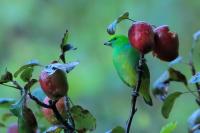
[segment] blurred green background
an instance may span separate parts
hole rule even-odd
[[[106,27],[117,17],[126,11],[128,11],[133,19],[146,21],[152,24],[159,25],[165,24],[169,25],[172,31],[176,31],[179,35],[180,41],[180,55],[184,57],[186,62],[188,59],[188,52],[191,46],[192,38],[193,33],[200,29],[200,1],[196,0],[169,0],[165,1],[157,0],[131,0],[127,1],[121,0],[66,0],[0,0],[0,72],[2,73],[6,67],[11,71],[15,72],[19,66],[32,59],[36,59],[43,64],[48,64],[53,60],[58,58],[59,52],[59,45],[66,29],[70,30],[70,42],[79,50],[70,52],[66,56],[68,61],[72,61],[76,60],[80,61],[80,65],[68,75],[70,87],[69,94],[74,103],[79,104],[91,111],[97,120],[97,127],[95,133],[102,133],[117,125],[125,126],[126,120],[128,119],[130,108],[130,96],[131,90],[124,85],[117,75],[112,63],[112,59],[111,55],[112,49],[103,45],[103,44],[109,37],[106,31]],[[149,108],[140,97],[138,101],[138,110],[134,118],[132,127],[136,133],[158,133],[163,125],[171,121],[178,121],[178,126],[175,133],[187,133],[187,119],[193,111],[198,108],[192,96],[187,94],[178,99],[173,109],[169,119],[164,119],[161,115],[160,111],[161,107],[161,103],[154,98],[154,106]],[[149,66],[151,74],[151,84],[167,67],[167,63],[161,61],[152,57],[151,53],[147,55],[147,62]],[[11,88],[0,86],[0,97],[9,97],[18,98],[18,92]],[[131,24],[130,22],[124,22],[118,26],[117,33],[127,34],[127,30]],[[182,84],[171,84],[170,91],[180,90],[187,91]],[[198,52],[199,46],[197,46],[195,53],[195,64],[198,70],[200,70],[199,54]],[[188,66],[178,65],[175,67],[181,69],[184,74],[191,76]],[[7,125],[17,119],[10,119],[5,124]],[[37,70],[35,76],[38,76],[40,70]],[[5,132],[5,129],[0,128],[0,132]],[[7,110],[0,109],[1,114]]]

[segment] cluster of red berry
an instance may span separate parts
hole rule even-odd
[[[129,40],[132,46],[142,53],[142,54],[146,54],[151,51],[153,51],[153,55],[160,59],[164,61],[171,61],[178,57],[178,52],[179,44],[178,35],[175,33],[170,31],[169,27],[166,25],[160,26],[154,29],[155,28],[151,25],[145,22],[139,22],[141,21],[137,22],[134,22],[130,28],[128,34]]]

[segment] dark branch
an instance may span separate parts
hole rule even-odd
[[[138,79],[136,88],[133,88],[132,98],[131,101],[132,105],[131,112],[127,125],[126,129],[126,133],[129,133],[130,131],[130,129],[133,118],[134,115],[137,110],[136,105],[137,98],[139,95],[139,91],[141,84],[142,80],[143,66],[145,62],[144,55],[142,54],[141,53],[138,67]]]
[[[193,62],[192,59],[191,59],[189,63],[190,67],[191,67],[191,71],[193,76],[196,74],[196,70]],[[196,102],[200,105],[200,85],[197,83],[195,83],[196,88],[198,92],[199,98],[195,100],[197,101]]]
[[[13,88],[20,90],[21,89],[15,86],[10,85],[3,83],[1,83],[1,85]]]
[[[45,108],[47,108],[52,109],[57,120],[61,122],[66,128],[66,129],[71,131],[71,133],[73,133],[75,131],[74,124],[72,126],[68,124],[68,122],[64,119],[63,118],[57,109],[56,105],[57,101],[58,100],[53,101],[51,100],[49,101],[49,105],[46,104],[42,102],[36,97],[34,96],[30,93],[28,93],[29,97],[39,105]]]
[[[50,108],[52,107],[40,101],[38,98],[34,96],[30,93],[28,93],[29,97],[39,105],[45,108]]]
[[[64,119],[63,118],[57,109],[56,105],[57,101],[55,101],[49,100],[49,106],[50,104],[52,111],[53,109],[54,114],[58,121],[59,121],[69,130],[70,130],[71,133],[73,133],[75,130],[73,126],[72,128],[72,126],[68,124],[68,122]]]

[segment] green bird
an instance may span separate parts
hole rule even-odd
[[[104,44],[104,45],[111,46],[113,49],[112,55],[113,59],[113,63],[118,74],[121,80],[128,86],[132,88],[135,88],[137,83],[138,74],[137,70],[140,57],[140,55],[138,51],[131,46],[127,37],[123,35],[113,35],[110,40],[105,43]],[[141,86],[139,92],[139,94],[143,96],[144,99],[147,104],[151,105],[153,104],[152,101],[150,94],[149,88],[150,84],[150,75],[148,67],[145,62],[143,69],[144,67],[144,71],[142,74],[142,81]]]

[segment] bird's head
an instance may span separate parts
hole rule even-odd
[[[104,45],[113,47],[123,45],[129,43],[128,37],[127,37],[124,35],[115,35],[111,36],[112,37],[108,40],[110,41],[105,42]]]

